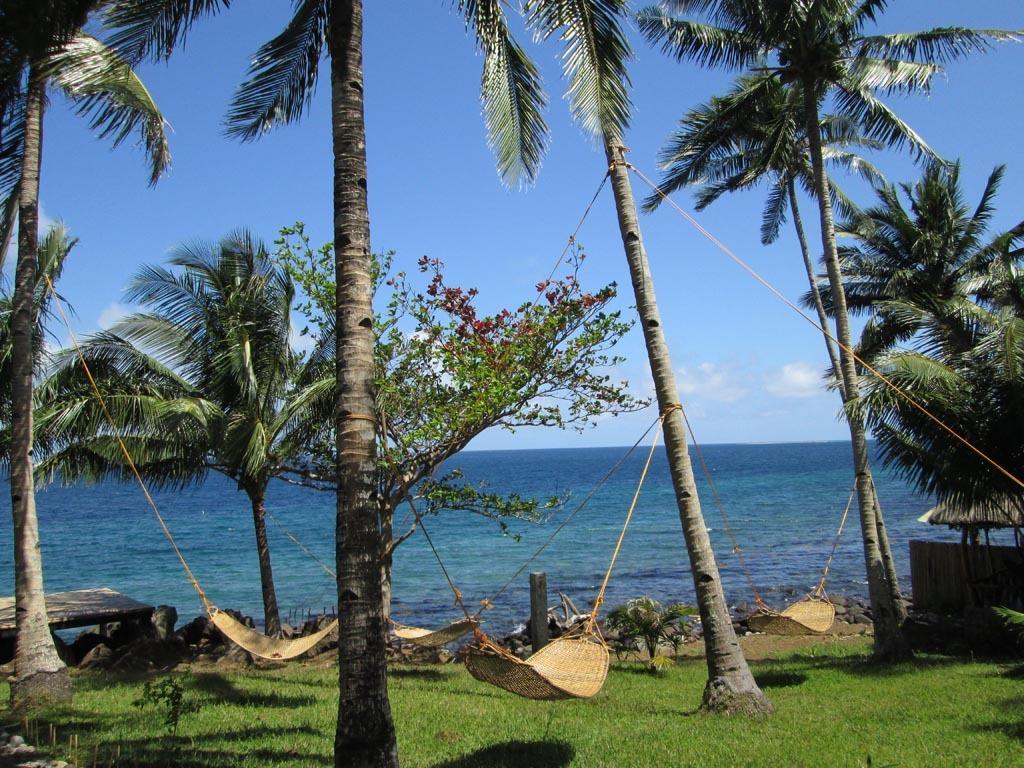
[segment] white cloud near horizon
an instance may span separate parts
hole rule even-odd
[[[788,363],[777,369],[768,372],[764,378],[764,387],[767,392],[778,397],[803,399],[822,395],[826,393],[820,367],[804,362],[798,361],[792,363]]]
[[[100,330],[108,330],[117,322],[134,310],[130,307],[118,302],[113,302],[105,307],[100,313],[95,321]]]
[[[678,386],[681,394],[710,400],[723,403],[733,403],[744,397],[748,391],[736,378],[736,366],[729,364],[721,364],[710,362],[704,362],[692,367],[683,367],[678,370],[679,381]]]

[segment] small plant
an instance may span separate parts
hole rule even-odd
[[[200,708],[200,703],[194,699],[186,698],[185,689],[181,682],[175,677],[166,677],[159,680],[152,680],[145,683],[141,696],[132,703],[140,709],[150,705],[164,708],[164,720],[169,736],[176,737],[181,718],[185,715],[198,712]]]
[[[996,614],[1004,620],[1008,628],[1016,634],[1019,644],[1024,646],[1024,613],[1019,612],[1005,607],[996,606],[992,609]]]
[[[675,649],[678,644],[678,638],[685,632],[683,624],[686,618],[697,613],[694,607],[681,604],[673,604],[665,606],[652,598],[645,596],[628,601],[612,610],[608,615],[606,623],[609,628],[618,632],[622,640],[640,641],[648,653],[649,665],[652,672],[659,672],[672,662],[658,659],[657,652],[658,646],[665,642],[671,643]]]

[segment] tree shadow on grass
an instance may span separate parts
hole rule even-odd
[[[510,741],[483,748],[457,759],[437,764],[434,768],[559,768],[570,764],[575,756],[575,749],[565,742],[553,741],[538,741],[532,742]]]
[[[432,669],[417,667],[390,667],[388,670],[388,678],[418,680],[433,682],[445,680],[448,676],[441,672]]]
[[[910,660],[897,662],[880,661],[868,656],[857,656],[844,658],[833,656],[814,656],[802,654],[787,657],[786,662],[792,662],[791,666],[802,667],[806,670],[832,670],[859,677],[897,677],[915,674],[924,670],[946,667],[963,663],[962,659],[943,656],[918,656]]]
[[[309,726],[278,728],[248,728],[227,732],[221,732],[212,737],[162,736],[121,741],[118,745],[121,761],[118,765],[158,768],[173,766],[177,768],[214,768],[243,765],[288,766],[327,766],[334,763],[329,756],[291,748],[284,742],[289,735],[324,736],[321,732]],[[280,748],[257,747],[240,748],[237,752],[205,743],[211,741],[233,743],[265,740],[268,734],[274,737]],[[99,748],[101,753],[110,751],[108,746]]]
[[[801,685],[808,679],[807,675],[799,672],[786,671],[782,670],[767,670],[754,675],[755,681],[760,688],[774,688],[793,687]]]
[[[1018,664],[1016,665],[999,669],[994,674],[994,676],[1004,678],[1018,680],[1024,680],[1024,664]]]
[[[313,696],[289,696],[278,694],[270,694],[253,692],[240,689],[229,680],[218,674],[212,673],[195,673],[190,687],[209,695],[220,701],[238,705],[278,708],[297,708],[312,705],[315,700]]]
[[[973,725],[970,730],[982,732],[991,732],[1000,733],[1019,742],[1024,742],[1024,715],[1020,715],[1015,719],[1007,718],[995,722]],[[1007,713],[1024,713],[1024,696],[1015,696],[1002,701],[1000,705],[1001,710]]]

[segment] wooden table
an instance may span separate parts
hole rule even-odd
[[[108,588],[104,587],[47,594],[45,598],[50,628],[54,630],[95,625],[128,620],[150,619],[155,608]],[[15,618],[14,597],[0,597],[0,638],[13,636],[15,632]]]

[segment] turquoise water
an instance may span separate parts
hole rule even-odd
[[[849,494],[852,478],[849,444],[833,443],[704,446],[704,455],[756,582],[769,600],[782,601],[789,590],[807,591],[819,576]],[[136,485],[105,483],[96,486],[44,487],[37,496],[47,591],[107,586],[146,602],[175,605],[183,619],[201,613],[200,605]],[[427,524],[453,578],[471,603],[487,596],[503,583],[624,452],[624,447],[467,452],[452,463],[465,471],[467,480],[533,497],[569,496],[569,504],[544,524],[514,523],[520,541],[500,534],[496,523],[463,513],[446,513]],[[204,589],[218,606],[238,608],[260,621],[262,610],[250,510],[246,497],[224,478],[212,475],[203,485],[154,496]],[[609,590],[610,605],[645,593],[662,600],[691,602],[694,594],[665,456],[659,449]],[[546,571],[551,595],[563,590],[582,607],[593,597],[606,566],[647,452],[640,448],[529,569]],[[422,536],[418,533],[395,552],[395,615],[408,622],[438,623],[454,616],[450,591]],[[269,535],[281,611],[320,611],[335,604],[333,581],[271,523]],[[267,503],[279,521],[326,563],[333,562],[334,499],[331,495],[274,482]],[[951,538],[951,533],[915,522],[931,503],[886,471],[876,470],[877,484],[905,589],[909,590],[907,543],[910,538]],[[750,600],[749,590],[732,553],[718,513],[698,468],[698,486],[730,603]],[[837,552],[829,587],[835,593],[866,594],[855,504]],[[491,626],[507,626],[524,618],[528,609],[527,578],[524,573],[488,614]],[[13,578],[9,492],[5,488],[0,501],[0,594],[13,594]]]

